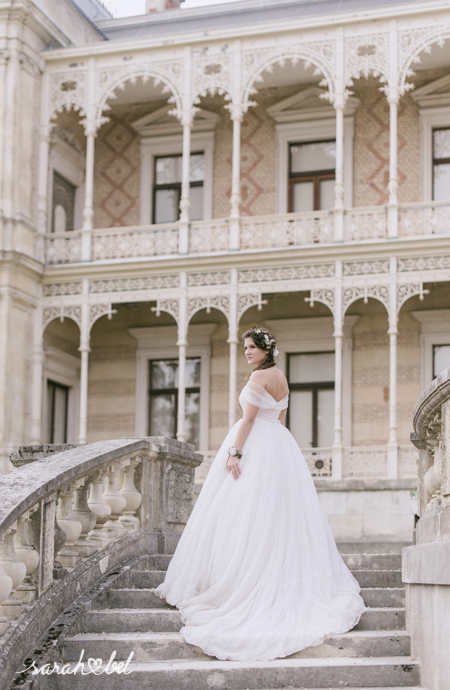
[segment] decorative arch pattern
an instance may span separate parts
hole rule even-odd
[[[385,31],[382,33],[375,33],[367,35],[352,36],[344,39],[344,87],[351,86],[354,79],[358,79],[362,76],[367,79],[371,74],[375,77],[380,77],[381,83],[388,83],[389,79],[389,33]]]
[[[89,325],[91,329],[95,322],[103,316],[107,315],[109,321],[112,317],[112,315],[117,313],[116,309],[113,310],[110,302],[106,304],[96,304],[90,306],[89,315]]]
[[[80,116],[85,117],[87,110],[87,97],[86,93],[87,75],[87,70],[83,69],[73,69],[60,72],[50,73],[49,80],[48,117],[50,122],[57,112],[73,109],[80,111]]]
[[[250,308],[257,305],[259,311],[261,311],[263,305],[267,304],[267,300],[262,300],[262,296],[261,292],[256,294],[250,294],[240,295],[238,298],[237,323],[239,324],[241,318],[244,313]]]
[[[310,297],[306,297],[304,301],[308,302],[312,308],[315,302],[319,302],[325,305],[329,308],[333,315],[335,311],[335,296],[334,289],[328,288],[321,289],[311,289],[310,293]]]
[[[159,317],[161,312],[165,312],[169,314],[173,317],[176,322],[178,327],[180,326],[179,319],[179,303],[178,299],[172,298],[166,299],[157,299],[156,307],[152,307],[151,310]]]
[[[323,77],[319,85],[327,87],[329,92],[329,100],[333,102],[335,90],[335,56],[336,48],[334,40],[299,44],[289,44],[281,45],[274,48],[265,48],[243,51],[243,102],[244,110],[253,104],[249,99],[252,94],[256,93],[255,82],[262,81],[262,74],[266,71],[272,71],[274,64],[284,65],[287,60],[291,60],[293,64],[303,61],[305,69],[311,65],[315,66],[314,73]]]
[[[450,23],[429,28],[422,28],[407,30],[399,32],[399,88],[402,95],[407,91],[413,88],[413,85],[407,83],[406,79],[414,74],[410,66],[414,63],[420,63],[420,53],[424,52],[430,53],[432,45],[436,43],[442,48],[444,43],[450,36]]]
[[[422,281],[415,283],[407,283],[398,285],[397,292],[397,314],[399,314],[400,310],[404,303],[412,297],[419,295],[420,300],[424,300],[424,295],[429,294],[429,290],[424,290]]]
[[[223,313],[229,322],[230,301],[228,296],[224,295],[208,296],[193,297],[188,300],[187,309],[187,322],[189,323],[194,314],[206,308],[207,313],[209,313],[211,308],[215,308]]]
[[[44,332],[46,327],[52,321],[58,319],[63,322],[65,318],[69,318],[76,323],[81,333],[81,306],[71,305],[61,305],[57,306],[53,306],[44,308],[43,312],[42,331]]]
[[[383,304],[389,316],[389,288],[384,285],[365,285],[363,286],[354,286],[343,289],[342,316],[344,317],[347,310],[351,304],[361,298],[367,303],[369,297],[377,300]]]
[[[234,55],[229,46],[226,45],[222,46],[217,46],[215,50],[211,50],[209,46],[193,52],[192,61],[192,103],[198,103],[200,98],[206,96],[208,93],[212,95],[216,93],[220,95],[225,95],[226,100],[233,100],[234,95],[233,82],[232,76],[234,71]]]

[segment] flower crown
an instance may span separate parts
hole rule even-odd
[[[256,326],[252,326],[251,331],[257,335],[258,335],[262,345],[262,349],[264,349],[270,352],[276,357],[279,353],[276,343],[276,341],[272,334],[267,329]]]

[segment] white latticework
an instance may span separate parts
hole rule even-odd
[[[46,236],[45,245],[45,259],[47,264],[75,263],[81,261],[81,237],[79,233],[69,232],[68,233],[52,234]]]
[[[301,449],[312,476],[317,477],[328,477],[332,475],[332,452],[330,448],[315,448],[311,449]]]
[[[385,31],[379,33],[375,33],[368,35],[359,35],[347,37],[344,42],[344,82],[345,86],[352,85],[352,80],[362,76],[366,79],[371,75],[377,77],[381,77],[381,81],[387,82],[389,70],[389,34]]]
[[[59,72],[55,72],[50,75],[49,97],[49,103],[50,115],[60,112],[64,109],[69,110],[73,107],[75,110],[79,110],[81,115],[86,115],[86,84],[87,70],[83,69],[72,69]]]
[[[332,217],[328,211],[313,213],[291,214],[261,217],[247,217],[241,219],[241,249],[259,249],[331,243],[333,239]]]
[[[399,225],[398,232],[400,237],[411,237],[427,235],[450,234],[450,205],[430,205],[430,203],[407,206],[399,209]]]
[[[378,447],[374,446],[363,446],[357,447],[352,447],[344,448],[344,454],[343,473],[344,477],[386,477],[387,473],[387,448],[383,446]]]
[[[107,230],[95,231],[92,238],[92,260],[117,259],[154,256],[159,255],[171,256],[178,253],[178,228],[174,224],[160,227],[144,228],[120,228]]]
[[[387,238],[387,215],[384,207],[366,207],[368,208],[352,209],[345,212],[344,221],[344,237],[345,241],[355,241],[381,239]]]
[[[229,247],[229,225],[227,221],[222,220],[218,221],[200,221],[191,224],[189,235],[189,254],[195,254],[228,251]]]
[[[417,477],[417,463],[419,455],[419,452],[412,444],[407,446],[399,446],[398,463],[398,474],[400,478],[407,477]]]

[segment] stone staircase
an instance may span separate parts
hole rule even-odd
[[[62,648],[62,660],[75,664],[84,650],[84,661],[89,657],[100,658],[106,663],[115,649],[115,660],[126,660],[133,650],[134,655],[127,668],[129,675],[120,674],[49,676],[42,687],[58,690],[85,690],[87,681],[93,690],[142,690],[205,690],[218,689],[227,690],[323,688],[382,688],[391,690],[408,687],[420,690],[420,671],[418,663],[410,655],[410,638],[405,629],[404,591],[401,578],[401,556],[397,554],[346,554],[343,558],[361,585],[362,595],[369,610],[364,614],[356,628],[346,634],[329,636],[321,645],[303,650],[287,658],[266,662],[233,662],[216,660],[184,641],[180,633],[181,623],[179,611],[168,606],[152,590],[163,581],[171,556],[144,556],[121,569],[110,588],[91,602],[78,624],[79,633],[66,636]]]

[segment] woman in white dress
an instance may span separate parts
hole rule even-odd
[[[232,427],[217,454],[169,566],[165,580],[156,590],[157,595],[179,608],[184,626],[181,632],[186,641],[203,649],[207,654],[223,660],[247,661],[268,660],[287,656],[307,647],[320,644],[326,635],[344,633],[356,625],[365,609],[358,583],[342,560],[318,498],[310,472],[295,439],[284,425],[289,395],[286,377],[276,366],[274,358],[278,353],[275,339],[268,329],[254,327],[244,334],[244,351],[249,365],[256,365],[240,395],[243,418]]]

